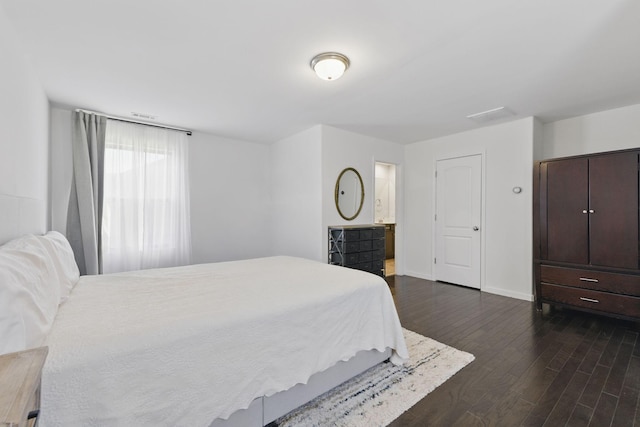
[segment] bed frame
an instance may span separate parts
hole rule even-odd
[[[375,350],[361,351],[348,361],[341,361],[332,367],[322,372],[317,373],[311,376],[307,384],[299,384],[289,389],[268,397],[261,397],[254,400],[247,409],[238,410],[225,420],[219,418],[213,421],[210,427],[263,427],[296,408],[370,368],[388,359],[391,355],[391,349],[382,352]]]

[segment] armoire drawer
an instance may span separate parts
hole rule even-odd
[[[609,313],[639,318],[640,316],[640,298],[573,287],[553,285],[541,283],[541,296],[543,300],[555,302],[599,311]]]
[[[542,283],[565,285],[582,288],[628,295],[640,296],[640,276],[579,269],[542,265],[540,278]]]

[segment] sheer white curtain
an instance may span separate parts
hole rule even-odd
[[[183,132],[113,120],[107,120],[104,183],[104,201],[102,230],[103,272],[108,273],[189,264],[191,256],[191,236],[190,231],[187,135]]]

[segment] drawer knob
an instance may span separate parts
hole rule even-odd
[[[586,278],[580,277],[579,280],[581,281],[597,283],[600,281],[598,279]]]
[[[599,303],[599,300],[595,299],[588,298],[584,297],[580,297],[580,300],[588,302],[597,303]]]

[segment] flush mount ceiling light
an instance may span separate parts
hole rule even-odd
[[[328,52],[317,55],[312,59],[310,64],[312,69],[314,70],[318,77],[324,80],[335,80],[341,77],[345,71],[349,68],[350,62],[346,56],[342,54],[334,52]]]

